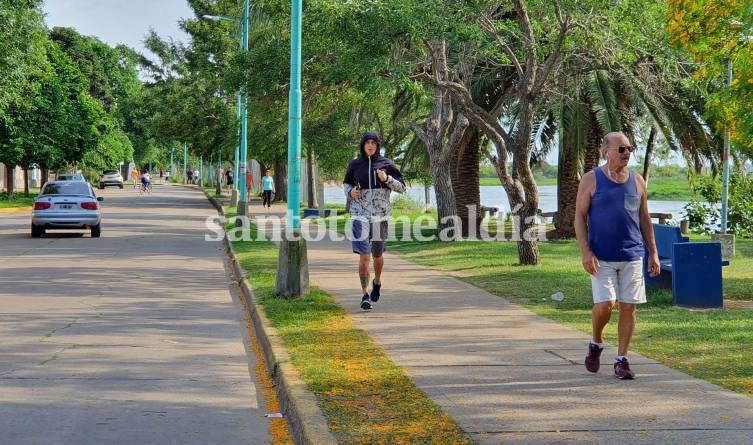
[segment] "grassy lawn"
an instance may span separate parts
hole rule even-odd
[[[648,190],[648,198],[654,200],[664,200],[689,201],[692,199],[700,199],[699,195],[696,195],[690,188],[687,178],[679,178],[657,177],[655,178],[649,177]]]
[[[329,428],[341,444],[470,444],[475,443],[465,436],[457,425],[422,392],[418,390],[403,370],[392,363],[384,351],[363,331],[355,327],[353,320],[329,295],[313,287],[308,297],[292,300],[274,297],[275,277],[277,266],[278,248],[270,242],[233,242],[234,248],[260,303],[285,342],[293,363],[308,387],[316,396],[326,416]],[[234,214],[234,209],[226,208],[227,216]],[[255,228],[252,227],[251,239],[256,239]]]
[[[0,191],[0,209],[7,208],[26,207],[30,207],[33,203],[33,198],[39,193],[39,189],[31,189],[28,197],[24,196],[22,192],[20,193],[16,192],[12,199],[8,199],[7,193]]]

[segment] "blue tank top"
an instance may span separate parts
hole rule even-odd
[[[596,180],[596,191],[591,200],[588,218],[588,232],[589,246],[598,259],[604,261],[631,261],[641,258],[644,253],[643,241],[640,229],[639,218],[640,199],[633,171],[629,172],[628,180],[624,183],[615,183],[607,177],[601,168],[597,167],[594,171]]]

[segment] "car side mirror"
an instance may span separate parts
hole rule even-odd
[[[96,197],[97,201],[101,202],[104,201],[104,197],[100,197],[102,196],[98,197],[97,198]]]

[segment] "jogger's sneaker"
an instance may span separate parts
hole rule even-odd
[[[622,380],[632,380],[635,376],[634,372],[630,370],[629,364],[627,358],[623,358],[614,363],[614,367],[615,377]]]
[[[365,310],[369,310],[372,309],[371,301],[369,295],[370,294],[364,294],[362,298],[361,305],[360,304],[361,309]]]
[[[598,372],[600,365],[600,356],[604,348],[601,348],[597,345],[589,341],[588,353],[585,359],[585,366],[588,371],[594,373]]]
[[[380,296],[381,283],[376,285],[375,281],[372,281],[372,290],[370,295],[370,299],[372,302],[376,302],[379,300]]]

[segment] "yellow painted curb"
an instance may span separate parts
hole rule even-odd
[[[18,212],[22,211],[29,210],[31,206],[25,206],[23,207],[16,207],[0,208],[0,213],[9,213]]]

